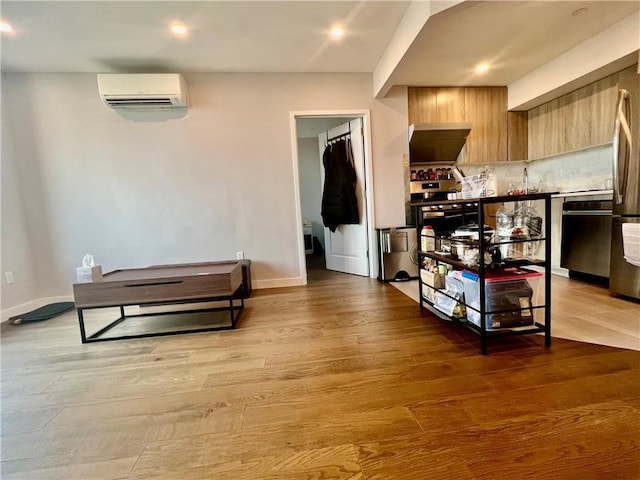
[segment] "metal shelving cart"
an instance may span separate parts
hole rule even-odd
[[[544,334],[544,347],[551,347],[551,193],[537,193],[524,195],[418,202],[413,205],[419,237],[423,226],[431,225],[435,234],[437,248],[433,251],[419,250],[419,295],[420,307],[445,320],[462,322],[471,330],[480,336],[482,354],[487,354],[487,342],[491,339],[515,335]],[[470,262],[468,258],[456,258],[442,249],[454,227],[463,225],[471,219],[477,222],[478,231],[477,240],[468,240],[468,252],[477,251],[477,262]],[[454,283],[450,273],[443,278],[430,270],[445,265],[446,271],[457,270],[462,274],[466,295],[460,295],[446,286],[447,281]],[[439,299],[447,305],[457,301],[458,311],[454,314],[439,304]],[[495,254],[497,250],[501,252],[496,262],[494,256],[488,263],[485,253],[491,251]],[[477,291],[466,289],[477,282]],[[529,283],[536,285],[541,282],[543,287],[531,288]],[[496,318],[507,319],[502,326]],[[433,281],[434,275],[438,276],[438,281]],[[531,296],[526,296],[530,288]]]

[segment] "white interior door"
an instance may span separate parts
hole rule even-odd
[[[367,217],[365,195],[365,154],[363,134],[363,123],[362,118],[357,118],[349,122],[343,124],[319,135],[319,144],[321,171],[321,185],[324,190],[325,171],[322,162],[323,153],[330,139],[341,135],[350,133],[351,145],[357,178],[356,187],[356,194],[360,219],[358,224],[339,225],[334,233],[325,225],[324,230],[326,269],[364,276],[369,276]]]

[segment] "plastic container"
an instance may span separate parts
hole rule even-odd
[[[434,251],[436,245],[435,232],[432,226],[423,226],[421,233],[421,251]]]
[[[457,271],[450,271],[445,277],[445,294],[440,291],[435,291],[433,306],[452,318],[462,319],[465,315],[465,308],[462,300],[464,293],[464,286],[461,277],[461,272]]]
[[[486,285],[485,290],[486,330],[530,326],[534,324],[536,316],[536,309],[531,308],[537,306],[538,284],[542,273],[522,268],[507,268],[496,271],[488,270],[485,276]],[[467,312],[467,320],[481,327],[479,278],[477,274],[463,270],[462,274]]]

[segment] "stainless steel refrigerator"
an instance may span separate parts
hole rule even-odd
[[[640,224],[640,75],[633,75],[620,80],[614,129],[613,148],[613,207],[609,287],[611,292],[640,300],[640,268],[624,259],[623,224]]]

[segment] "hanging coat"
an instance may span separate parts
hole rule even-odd
[[[325,175],[321,209],[321,213],[324,225],[334,232],[339,224],[359,224],[360,220],[356,194],[356,185],[357,177],[353,162],[350,143],[342,139],[335,143],[327,146],[323,154],[323,163],[325,170]]]

